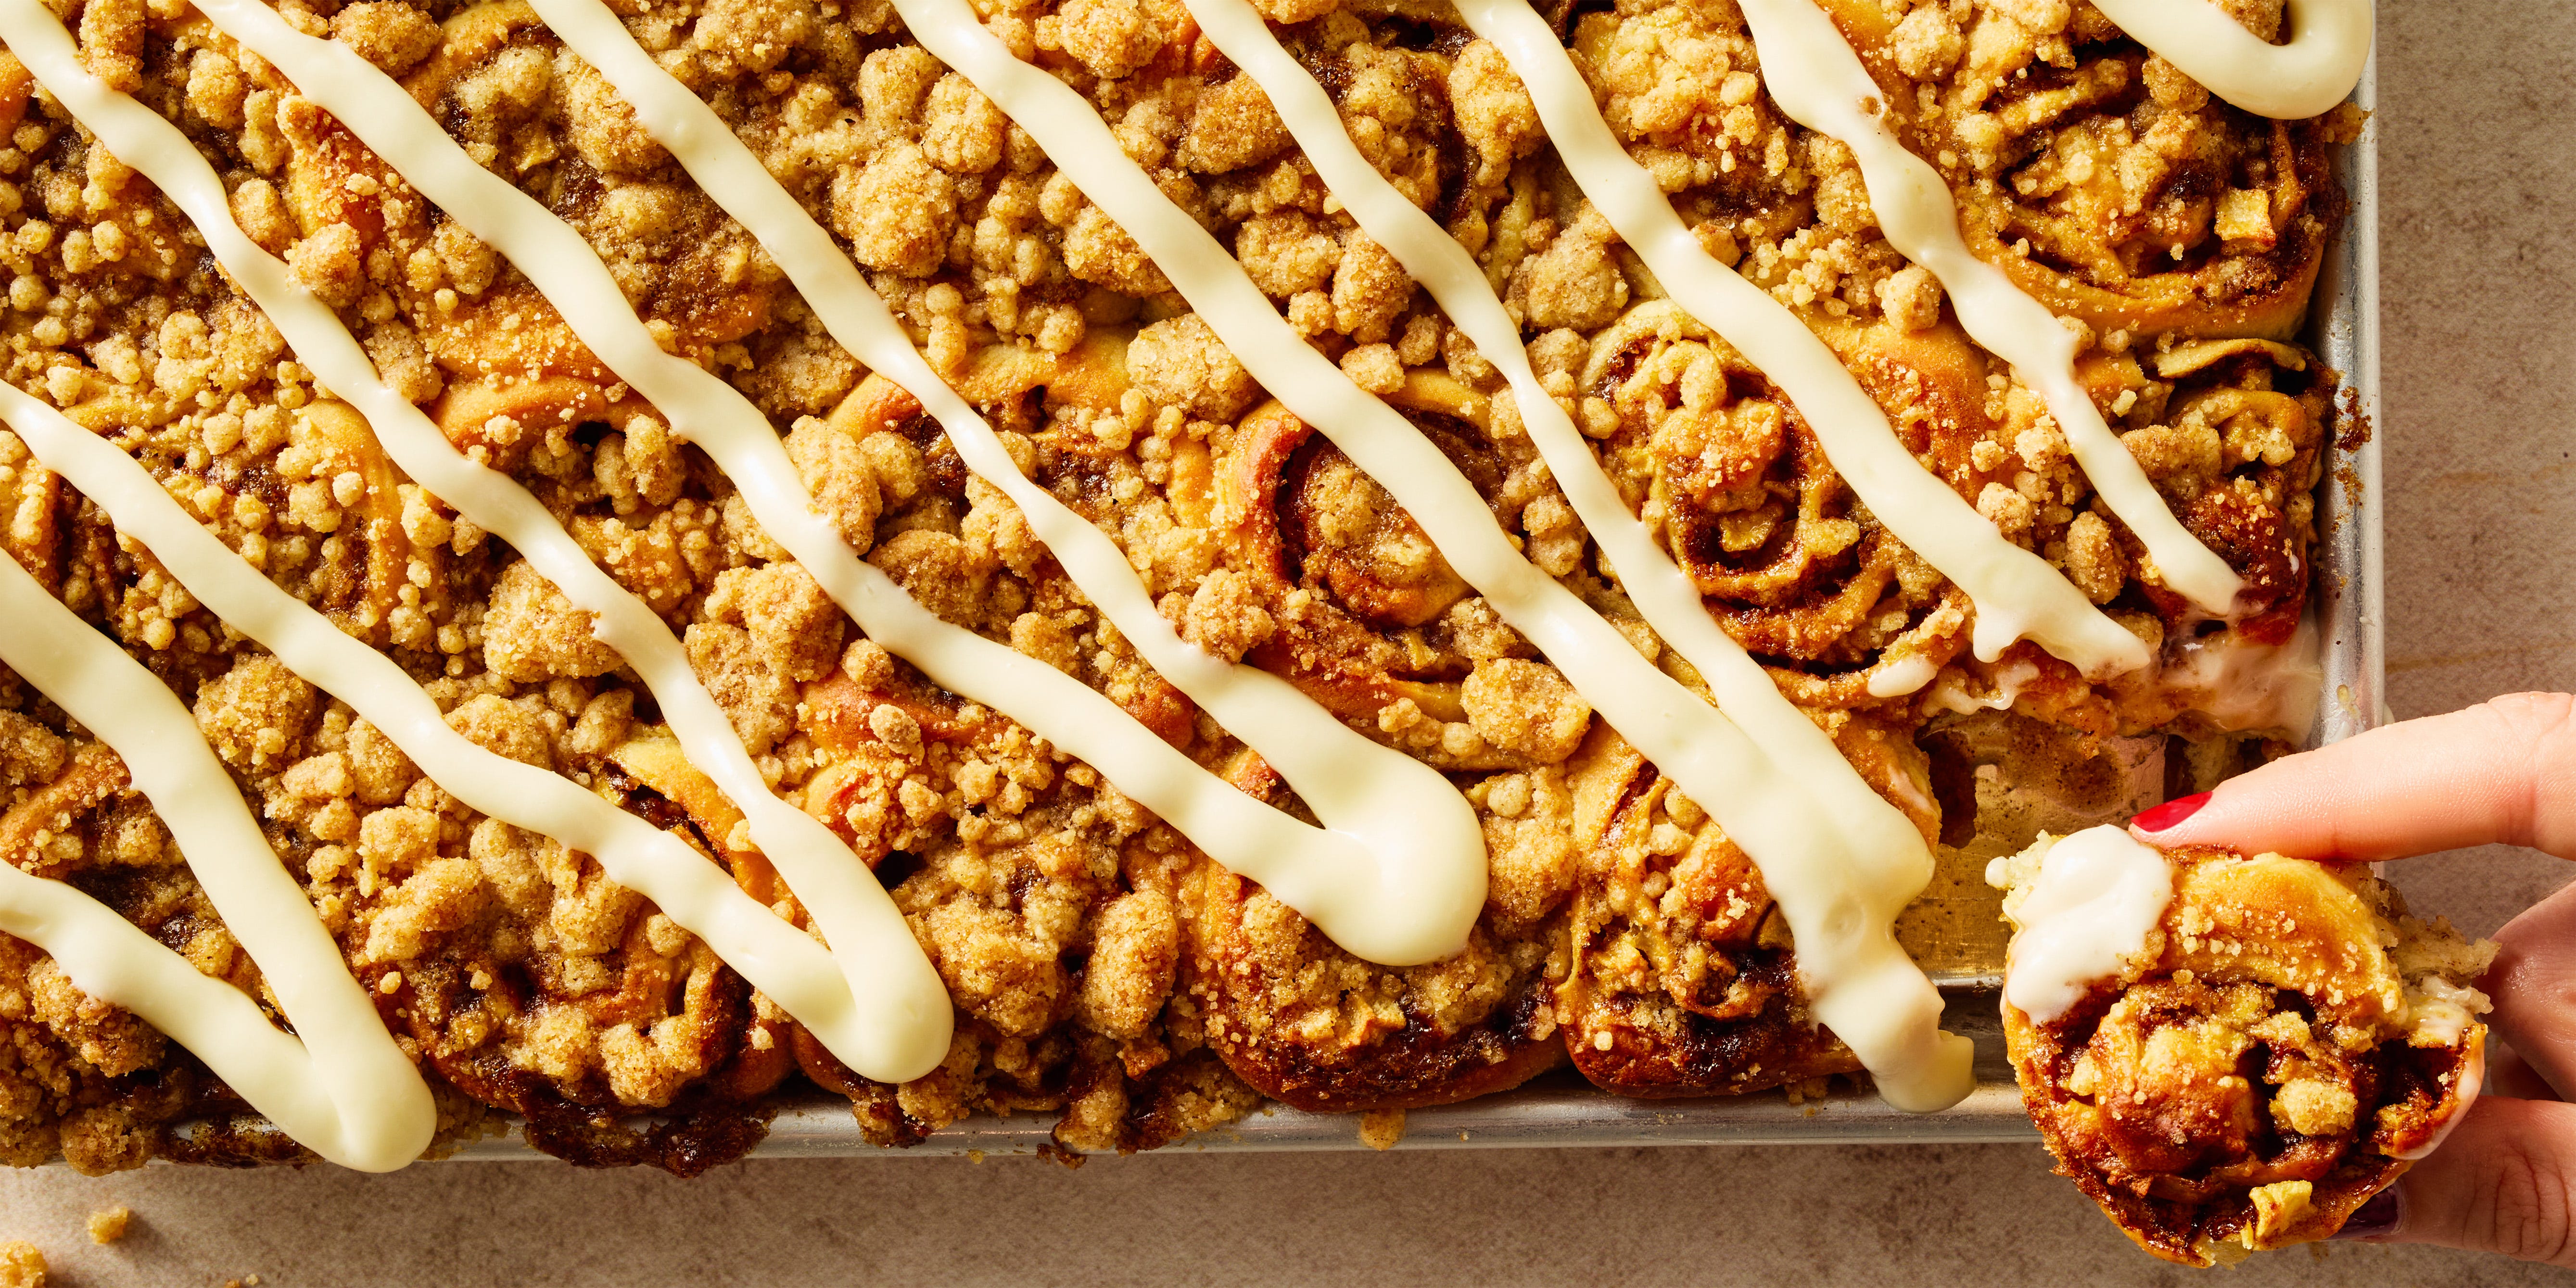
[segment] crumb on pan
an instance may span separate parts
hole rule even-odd
[[[101,1245],[112,1244],[124,1238],[129,1231],[133,1215],[130,1207],[120,1205],[92,1213],[87,1219],[86,1228],[93,1243]]]
[[[19,1240],[0,1241],[0,1288],[44,1288],[48,1281],[48,1266],[42,1253],[31,1243]]]
[[[1365,1112],[1359,1116],[1359,1140],[1373,1150],[1382,1152],[1393,1149],[1403,1139],[1406,1131],[1406,1111],[1402,1109],[1385,1109]]]

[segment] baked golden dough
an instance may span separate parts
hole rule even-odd
[[[2165,1259],[2202,1267],[2329,1236],[2439,1138],[2475,1097],[2483,1065],[2486,999],[2474,989],[2498,946],[2465,941],[2443,921],[2413,918],[2394,888],[2363,868],[2197,848],[2170,851],[2175,894],[2141,948],[2061,1016],[2041,1024],[2007,1001],[2003,1010],[2006,1039],[2026,1105],[2064,1173],[2143,1248]],[[2033,854],[2013,861],[2008,912],[2038,871]]]
[[[1806,1086],[1860,1068],[1850,1052],[1804,1012],[1788,935],[1750,859],[1614,731],[1598,729],[1572,782],[1575,834],[1581,848],[1572,907],[1571,966],[1557,997],[1575,1067],[1596,1085],[1622,1095],[1660,1098],[1742,1093],[1782,1085]]]
[[[179,4],[86,0],[71,15],[92,68],[179,123],[221,170],[237,220],[350,324],[384,375],[462,450],[527,485],[589,554],[668,622],[765,774],[877,868],[958,1004],[957,1040],[939,1071],[897,1088],[857,1078],[690,936],[584,856],[466,810],[373,729],[214,619],[90,505],[0,432],[0,546],[191,702],[280,853],[439,1090],[449,1140],[487,1129],[486,1108],[524,1114],[543,1149],[693,1172],[741,1153],[782,1098],[816,1086],[848,1097],[869,1139],[905,1145],[972,1112],[1054,1113],[1067,1148],[1142,1149],[1237,1118],[1265,1096],[1331,1110],[1435,1105],[1503,1089],[1565,1062],[1622,1095],[1738,1094],[1852,1071],[1850,1054],[1806,1017],[1788,939],[1752,866],[1452,570],[1379,486],[1261,390],[1134,245],[1037,147],[871,0],[649,0],[620,7],[631,32],[720,114],[866,271],[935,369],[991,421],[1024,471],[1109,534],[1192,643],[1276,672],[1355,727],[1448,773],[1484,827],[1492,894],[1465,956],[1394,972],[1360,963],[1075,761],[863,640],[697,449],[595,359],[524,276],[419,195],[277,72]],[[2281,646],[2307,600],[2316,486],[2337,433],[2336,375],[2290,343],[2340,206],[2328,159],[2351,119],[2263,127],[2170,83],[2085,11],[2052,32],[2029,5],[1918,5],[1899,27],[1983,33],[1945,58],[1881,41],[1866,2],[1835,7],[1936,155],[1976,114],[2010,123],[2010,146],[1944,160],[1980,247],[2087,329],[2081,375],[2172,506],[2254,585],[2253,614],[2219,630],[2142,572],[2135,539],[2100,506],[2034,394],[1955,325],[1937,283],[1885,245],[1847,151],[1782,119],[1731,7],[1673,0],[1561,11],[1613,127],[1715,254],[1798,313],[1843,356],[1919,460],[2158,651],[2158,668],[2096,684],[2028,644],[1974,660],[1967,600],[1861,507],[1782,393],[1672,304],[1569,179],[1503,59],[1435,4],[1293,0],[1267,12],[1376,165],[1469,248],[1520,322],[1539,376],[1731,630],[1885,796],[1954,847],[1977,827],[1952,734],[2004,707],[2059,734],[2051,765],[2142,736],[2197,786],[2303,730],[2199,659]],[[803,917],[721,793],[677,752],[648,692],[529,563],[412,483],[193,242],[187,220],[0,56],[0,259],[8,268],[4,375],[135,454],[250,563],[404,665],[472,740],[577,780],[698,848],[762,902]],[[730,381],[776,423],[820,508],[850,543],[934,613],[1065,670],[1247,794],[1303,811],[1274,771],[1142,662],[908,393],[841,350],[772,263],[521,3],[286,0],[285,13],[396,75],[474,157],[575,225],[663,344]],[[1013,0],[992,21],[1112,118],[1130,155],[1225,244],[1303,335],[1442,446],[1520,548],[1675,672],[1535,452],[1496,370],[1328,195],[1261,95],[1168,0]],[[0,938],[0,1157],[105,1170],[163,1157],[268,1158],[295,1151],[225,1127],[241,1104],[147,1027],[81,996],[39,952]],[[109,751],[0,671],[4,857],[81,886],[254,996],[260,982]],[[2193,158],[2159,173],[2142,223],[2038,159],[2155,115]],[[1986,112],[2024,68],[2034,84],[2126,81],[2046,114]],[[2271,242],[2199,192],[2261,173]],[[1936,665],[1921,694],[1873,696],[1872,675]]]

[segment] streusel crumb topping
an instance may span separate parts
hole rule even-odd
[[[179,0],[70,0],[85,66],[179,125],[221,173],[234,219],[354,332],[383,378],[467,456],[523,484],[589,556],[668,625],[770,788],[833,830],[888,888],[958,1011],[946,1061],[900,1087],[855,1075],[701,941],[582,852],[466,808],[379,730],[210,613],[138,542],[0,430],[0,548],[184,701],[405,1052],[433,1077],[449,1139],[506,1109],[556,1153],[691,1171],[741,1153],[778,1097],[817,1086],[848,1097],[871,1140],[902,1145],[974,1112],[1049,1114],[1074,1150],[1147,1149],[1236,1119],[1262,1101],[1382,1114],[1501,1090],[1567,1062],[1609,1090],[1648,1097],[1798,1087],[1858,1064],[1804,1009],[1788,929],[1749,858],[1469,584],[1387,489],[1266,391],[1132,238],[975,85],[914,42],[885,0],[615,0],[632,39],[715,112],[862,269],[932,368],[991,422],[1017,469],[1106,533],[1187,642],[1279,676],[1350,727],[1441,772],[1473,809],[1489,854],[1488,901],[1463,954],[1401,969],[1367,963],[1009,715],[946,690],[858,629],[703,450],[596,357],[522,271],[425,198],[279,71]],[[2298,729],[2228,704],[2213,650],[2286,648],[2306,602],[2338,377],[2292,341],[2342,203],[2329,160],[2360,118],[2267,122],[2221,103],[2082,5],[2046,0],[1840,0],[1828,5],[1887,90],[1892,121],[1959,194],[1963,232],[2078,334],[2080,380],[2179,519],[2247,580],[2236,619],[2213,623],[2169,587],[2085,477],[2038,393],[1965,334],[1939,281],[1887,244],[1851,149],[1782,115],[1742,16],[1728,0],[1630,0],[1552,10],[1612,129],[1712,255],[1793,311],[1835,349],[1923,467],[2157,653],[2147,670],[2095,681],[2028,641],[1978,660],[1969,599],[1860,503],[1793,402],[1731,344],[1683,311],[1568,174],[1511,65],[1437,2],[1261,0],[1278,39],[1327,90],[1361,155],[1468,250],[1512,316],[1539,378],[1723,626],[1923,836],[1957,848],[1979,827],[1957,730],[2156,742],[2174,780],[2224,775]],[[812,926],[735,805],[684,751],[640,677],[528,558],[413,482],[209,254],[199,229],[0,51],[0,375],[123,449],[250,566],[401,666],[466,740],[576,783],[685,841],[763,905]],[[1278,772],[1150,666],[910,392],[845,352],[770,254],[640,128],[632,106],[519,2],[283,0],[278,12],[396,78],[472,157],[579,230],[663,348],[726,380],[768,418],[829,527],[926,610],[1088,685],[1198,765],[1283,812],[1312,817]],[[1326,188],[1258,84],[1214,48],[1179,0],[997,0],[978,11],[1008,48],[1080,93],[1160,191],[1226,247],[1303,340],[1405,416],[1469,481],[1512,543],[1688,687],[1704,681],[1647,626],[1536,446],[1496,367]],[[254,1134],[178,1134],[173,1124],[241,1113],[233,1093],[147,1024],[81,993],[44,952],[0,936],[0,1159],[108,1172],[156,1157],[274,1157]],[[274,1001],[116,754],[31,685],[0,669],[0,858],[98,898],[207,974]],[[2279,27],[2280,0],[2229,0],[2257,32]]]

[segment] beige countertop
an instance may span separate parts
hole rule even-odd
[[[1219,1157],[1178,1151],[1065,1169],[1043,1161],[879,1158],[742,1164],[690,1183],[641,1172],[589,1173],[549,1164],[430,1166],[383,1178],[328,1171],[229,1173],[162,1168],[94,1180],[60,1171],[0,1174],[0,1238],[34,1239],[54,1262],[57,1285],[214,1284],[258,1274],[263,1285],[926,1284],[1158,1282],[1387,1284],[2169,1284],[2191,1276],[2138,1254],[2046,1165],[2037,1145],[1939,1148],[1740,1148]],[[2382,6],[2383,244],[2391,704],[2400,716],[2431,713],[2511,690],[2576,687],[2575,452],[2576,369],[2565,317],[2576,310],[2576,192],[2566,142],[2576,131],[2576,4],[2399,2]],[[2272,1255],[2233,1273],[2230,1284],[2524,1284],[2560,1277],[2493,1258],[2343,1245]],[[2415,861],[2398,876],[2418,904],[2485,933],[2566,878],[2556,861],[2497,849]],[[92,1247],[82,1229],[89,1212],[121,1203],[136,1210],[135,1231],[117,1245]]]

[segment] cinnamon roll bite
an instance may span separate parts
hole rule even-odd
[[[2065,1174],[2142,1248],[2166,1260],[2203,1267],[2325,1237],[2438,1144],[2478,1095],[2489,1001],[2475,987],[2498,948],[2410,914],[2395,888],[2362,868],[2202,847],[2160,852],[2109,826],[2041,842],[1990,868],[2016,930],[2002,1007],[2008,1046],[2028,1110]]]

